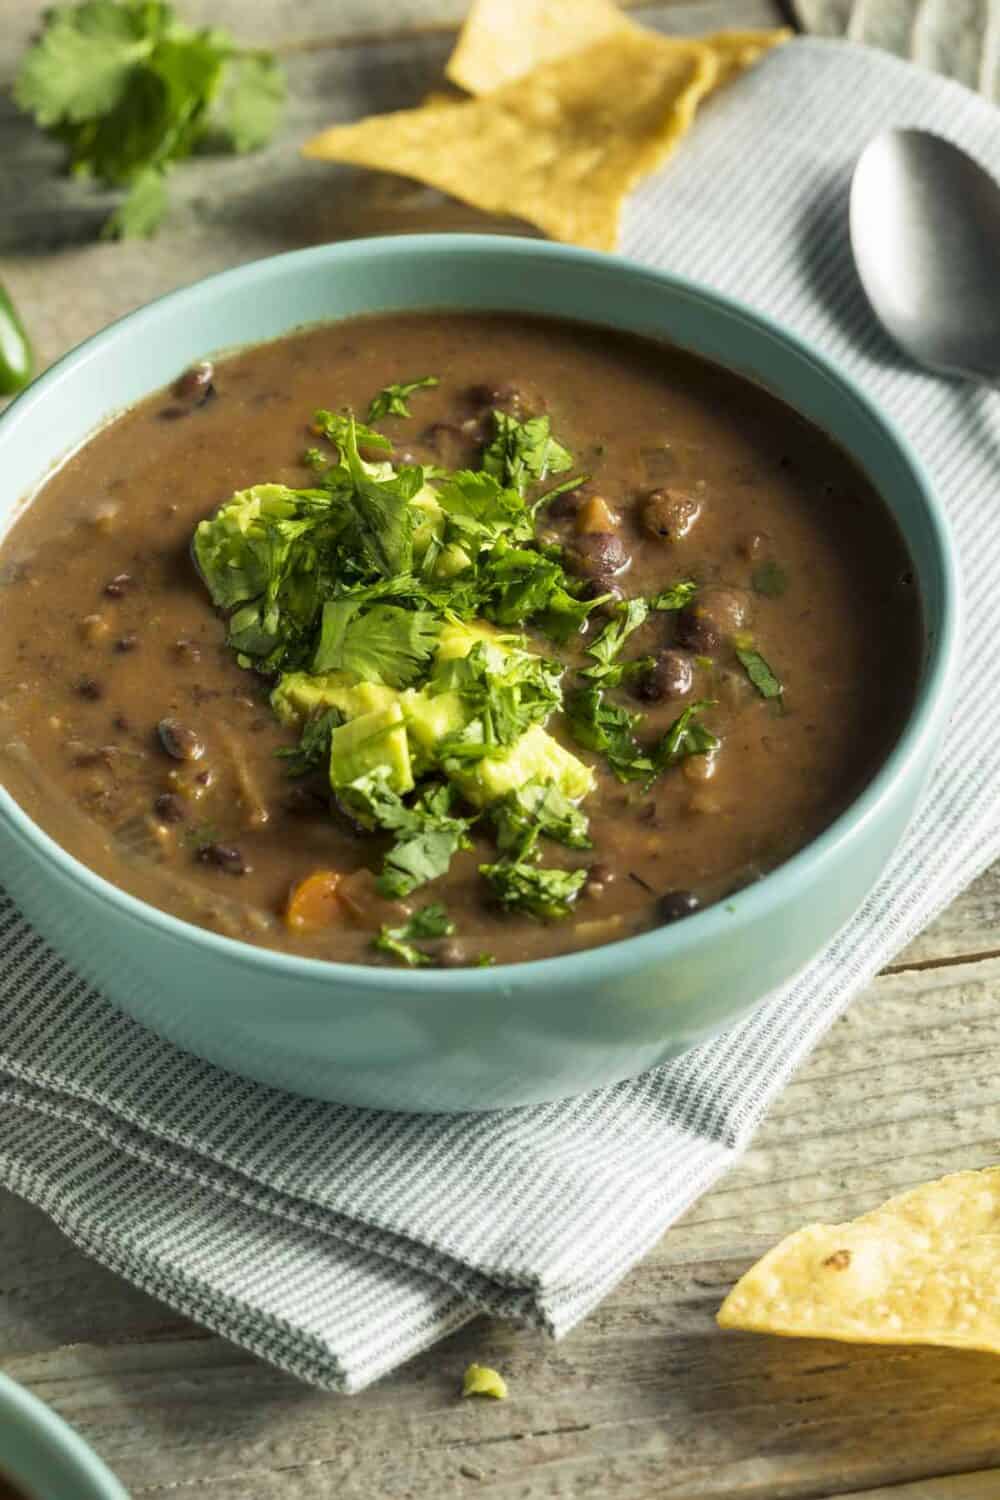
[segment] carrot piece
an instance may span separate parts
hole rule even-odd
[[[578,534],[608,533],[618,530],[619,520],[605,499],[599,495],[594,495],[587,498],[578,511],[576,517],[575,528]]]
[[[293,885],[289,893],[285,911],[285,922],[289,929],[300,932],[319,929],[330,925],[341,917],[342,911],[337,891],[343,877],[340,873],[332,870],[317,870]]]

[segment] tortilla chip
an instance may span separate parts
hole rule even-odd
[[[451,81],[475,95],[487,93],[531,72],[536,67],[568,55],[624,29],[649,37],[661,34],[638,26],[610,0],[474,0],[445,71]],[[790,39],[793,33],[787,28],[767,30],[722,31],[697,39],[715,51],[719,64],[716,87],[754,64],[770,49]]]
[[[719,65],[716,87],[721,86],[759,61],[767,52],[791,39],[793,32],[788,28],[778,28],[770,30],[723,31],[698,38],[715,52]]]
[[[612,0],[474,0],[445,69],[448,78],[472,94],[485,94],[545,64],[585,47],[630,24]]]
[[[413,177],[488,212],[525,219],[557,239],[599,249],[614,248],[624,199],[634,185],[668,156],[689,127],[699,101],[714,85],[719,68],[713,51],[695,42],[667,38],[631,27],[571,55],[535,69],[532,73],[483,97],[459,104],[401,111],[326,130],[303,146],[305,156],[341,161]]]
[[[777,1245],[738,1282],[717,1314],[720,1326],[795,1336],[881,1344],[932,1344],[1000,1353],[1000,1166],[984,1170],[960,1172],[916,1188],[847,1224],[806,1226]]]

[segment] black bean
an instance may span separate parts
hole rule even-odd
[[[82,698],[91,701],[96,701],[103,696],[103,687],[98,681],[92,678],[81,678],[77,684],[77,691]]]
[[[665,893],[657,902],[657,911],[661,921],[665,923],[674,922],[692,914],[699,910],[701,903],[697,895],[689,890],[679,889]]]
[[[114,647],[115,651],[121,653],[127,653],[133,651],[138,644],[138,635],[134,633],[129,633],[116,640]]]
[[[564,492],[556,497],[544,510],[544,516],[556,519],[562,519],[569,518],[575,515],[587,497],[589,492],[585,484],[575,489]]]
[[[469,965],[469,955],[467,947],[461,940],[455,938],[445,939],[435,945],[430,954],[433,963],[438,966],[448,968],[463,967]]]
[[[163,748],[172,758],[182,761],[195,761],[201,758],[205,749],[204,743],[194,730],[174,717],[167,717],[160,720],[157,726],[157,732]]]
[[[583,893],[587,897],[594,899],[602,897],[609,885],[613,883],[616,877],[614,869],[608,864],[601,862],[597,862],[589,868]]]
[[[708,654],[717,650],[721,645],[749,625],[751,617],[750,596],[746,591],[722,587],[704,589],[677,617],[677,639],[681,644],[698,653]]]
[[[597,580],[603,584],[624,571],[630,565],[631,557],[620,535],[610,532],[594,532],[576,536],[567,549],[567,563],[576,575]]]
[[[134,582],[132,575],[124,572],[117,575],[106,584],[103,591],[105,595],[116,599],[123,597],[132,586]]]
[[[677,542],[689,533],[701,514],[701,502],[689,492],[672,488],[659,488],[650,492],[642,504],[640,518],[644,531],[653,538],[671,543]]]
[[[155,814],[159,820],[165,823],[178,823],[184,819],[185,813],[182,802],[176,795],[169,793],[163,793],[156,797],[153,805]]]
[[[128,732],[130,729],[130,722],[124,714],[118,714],[113,717],[112,721],[113,727],[121,732]]]
[[[439,422],[431,425],[421,434],[421,441],[429,446],[445,468],[453,468],[457,466],[469,456],[472,446],[470,439],[457,425]]]
[[[694,673],[691,658],[680,650],[669,649],[661,652],[648,671],[642,674],[637,681],[635,690],[638,697],[647,702],[659,702],[666,698],[677,698],[685,696],[692,689]]]
[[[210,843],[198,847],[197,857],[201,862],[215,866],[225,873],[236,876],[250,873],[252,867],[246,864],[242,851],[237,846],[229,846],[218,843]]]
[[[178,399],[190,402],[195,405],[201,405],[214,394],[214,367],[211,361],[206,360],[196,364],[183,373],[172,386],[172,394]]]

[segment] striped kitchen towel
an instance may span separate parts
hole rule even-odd
[[[852,268],[845,230],[850,169],[862,145],[886,124],[921,124],[948,134],[1000,170],[1000,115],[973,93],[871,50],[809,39],[788,45],[710,102],[675,161],[639,191],[629,211],[626,245],[636,259],[694,276],[775,315],[838,360],[903,426],[931,469],[960,539],[967,597],[966,669],[951,734],[928,796],[895,861],[856,917],[810,968],[737,1029],[643,1078],[571,1101],[484,1116],[432,1117],[381,1114],[294,1098],[220,1072],[146,1033],[69,973],[9,905],[0,908],[0,1181],[41,1206],[89,1253],[183,1311],[312,1383],[355,1391],[483,1309],[559,1335],[587,1313],[686,1207],[733,1163],[788,1075],[862,985],[1000,852],[1000,534],[996,519],[1000,398],[918,373],[895,353],[871,320]]]

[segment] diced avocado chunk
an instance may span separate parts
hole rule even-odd
[[[534,725],[504,751],[455,770],[449,765],[452,778],[470,803],[485,806],[532,780],[554,784],[573,802],[579,801],[594,788],[594,772],[563,747],[539,725]]]
[[[438,745],[446,736],[457,733],[465,727],[468,713],[458,692],[444,692],[436,694],[411,689],[401,695],[400,701],[409,733],[416,749],[426,758],[433,758]]]
[[[432,538],[441,534],[444,522],[444,513],[439,503],[434,489],[428,484],[424,484],[412,499],[409,505],[418,513],[414,518],[412,541],[415,554],[418,558],[425,552]]]
[[[471,558],[464,548],[456,543],[451,543],[443,549],[434,567],[434,577],[446,579],[463,572],[471,566]]]
[[[414,785],[409,748],[402,707],[396,702],[353,719],[333,731],[330,746],[330,782],[336,790],[380,767],[389,768],[391,788],[401,794],[411,791]]]
[[[331,707],[337,708],[349,720],[388,706],[397,701],[399,696],[395,690],[382,684],[363,682],[349,672],[334,671],[326,674],[312,675],[300,672],[283,674],[271,696],[272,709],[283,724],[299,728],[315,714]]]
[[[442,663],[467,656],[476,644],[481,642],[496,643],[501,639],[500,634],[494,627],[486,624],[466,623],[450,619],[443,627],[440,633],[435,655],[437,662]]]

